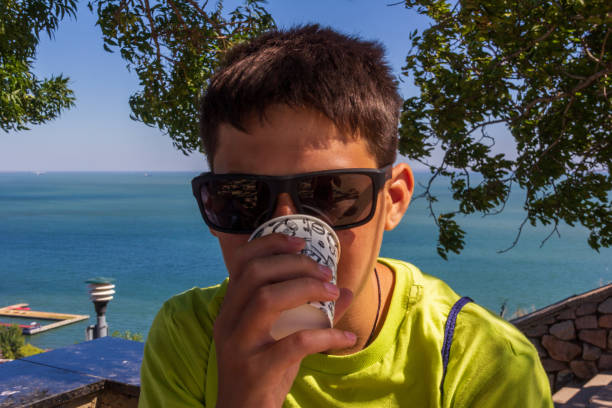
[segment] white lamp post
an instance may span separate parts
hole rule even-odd
[[[90,298],[93,302],[97,316],[97,324],[88,326],[86,330],[86,340],[90,340],[107,336],[108,334],[108,327],[105,314],[108,302],[113,299],[115,285],[112,283],[116,280],[112,278],[98,277],[85,281],[88,285]]]

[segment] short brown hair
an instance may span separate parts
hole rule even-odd
[[[329,28],[322,28],[318,25],[308,25],[287,30],[275,30],[267,32],[251,41],[237,45],[228,51],[216,72],[211,79],[201,104],[200,121],[200,135],[211,170],[217,145],[217,129],[222,122],[244,131],[244,123],[251,115],[256,114],[263,118],[267,108],[274,104],[284,104],[294,108],[309,108],[320,112],[330,119],[342,132],[364,138],[379,167],[395,161],[398,139],[397,131],[401,101],[397,88],[397,82],[384,58],[384,49],[379,43],[366,41],[341,34]]]

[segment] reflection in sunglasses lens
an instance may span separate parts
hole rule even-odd
[[[332,172],[325,174],[305,175],[288,179],[292,185],[290,189],[295,205],[300,212],[318,217],[334,227],[341,227],[362,222],[370,216],[375,198],[373,175],[353,172],[341,173]],[[200,194],[201,202],[206,220],[213,226],[232,231],[250,232],[273,215],[276,198],[272,194],[279,194],[281,183],[287,183],[287,178],[221,176],[213,175],[201,183]]]
[[[302,208],[316,216],[320,216],[333,226],[340,226],[357,222],[369,215],[371,209],[372,195],[372,180],[368,175],[360,174],[341,174],[343,175],[316,176],[305,179],[298,184],[298,195]]]
[[[256,227],[258,220],[265,216],[270,200],[270,190],[266,183],[249,179],[214,180],[205,183],[202,189],[202,200],[207,216],[212,223],[224,228],[241,229],[250,229]]]

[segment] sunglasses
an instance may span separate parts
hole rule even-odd
[[[241,234],[251,233],[264,222],[272,218],[276,208],[278,194],[288,193],[299,214],[311,215],[321,219],[336,229],[344,229],[361,225],[369,221],[375,213],[378,193],[391,174],[392,164],[378,169],[343,169],[322,171],[285,176],[271,176],[247,174],[225,174],[203,173],[192,180],[192,188],[203,218],[210,228],[223,232]]]

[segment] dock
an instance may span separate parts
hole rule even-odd
[[[59,313],[45,312],[41,311],[29,310],[27,303],[21,303],[0,308],[0,317],[2,316],[27,319],[38,319],[53,320],[55,322],[43,325],[37,324],[23,325],[19,325],[22,329],[23,334],[31,335],[47,331],[59,327],[78,322],[84,320],[89,319],[89,315],[82,315]]]

